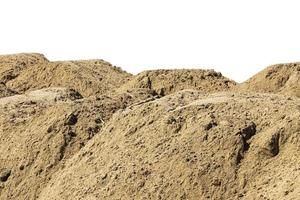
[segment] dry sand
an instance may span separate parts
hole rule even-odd
[[[10,200],[19,199],[24,200],[39,199],[43,200],[80,199],[253,199],[299,199],[300,169],[300,135],[299,64],[282,64],[269,67],[244,83],[238,84],[231,80],[212,70],[162,70],[146,71],[134,76],[102,60],[50,62],[42,54],[17,54],[13,55],[0,56],[0,199]]]
[[[240,85],[238,88],[239,91],[256,93],[258,92],[279,93],[284,95],[288,95],[300,97],[300,63],[289,63],[287,64],[283,64],[273,65],[268,67],[259,73]]]

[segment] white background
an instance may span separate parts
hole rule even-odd
[[[212,68],[237,81],[243,81],[268,65],[283,62],[300,61],[300,5],[297,0],[197,0],[86,0],[0,0],[0,54],[8,54],[22,52],[41,52],[50,60],[63,60],[100,58],[108,61],[132,73],[136,73],[145,69],[166,68]]]

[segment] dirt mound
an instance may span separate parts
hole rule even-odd
[[[60,169],[64,164],[66,160],[70,158],[77,152],[100,131],[102,127],[110,118],[115,111],[135,103],[141,100],[146,100],[153,96],[145,90],[108,96],[103,95],[88,98],[84,98],[77,92],[73,90],[62,88],[49,88],[25,93],[24,95],[17,95],[0,99],[0,144],[0,181],[0,199],[35,199],[46,184],[51,178],[52,174]]]
[[[29,90],[33,90],[50,87],[64,87],[76,90],[84,96],[98,95],[110,92],[119,87],[127,81],[128,81],[131,75],[116,67],[114,67],[109,63],[102,60],[88,60],[86,61],[76,61],[54,62],[47,62],[41,63],[27,67],[20,75],[7,83],[7,86],[16,91],[22,93]]]
[[[280,64],[271,66],[260,72],[238,87],[238,90],[244,92],[261,92],[278,93],[286,95],[290,95],[300,97],[300,63],[290,63],[288,64]]]
[[[29,66],[34,65],[38,63],[44,63],[49,61],[41,54],[31,53],[25,54],[26,53],[22,54],[2,55],[0,55],[0,82],[1,82],[5,83],[15,78],[19,75],[21,71]]]
[[[188,89],[194,89],[199,90],[203,92],[208,92],[210,93],[220,91],[226,91],[235,85],[235,82],[223,77],[221,73],[218,73],[213,70],[194,70],[179,69],[175,70],[160,70],[146,71],[141,73],[136,76],[130,81],[123,85],[119,90],[123,91],[130,90],[134,88],[145,88],[153,90],[160,95],[165,95],[173,93],[181,90]]]
[[[110,93],[114,90],[122,85],[130,79],[133,76],[117,67],[113,66],[109,63],[102,60],[93,60],[71,61],[50,62],[41,54],[15,54],[13,55],[8,55],[0,56],[0,82],[5,84],[6,88],[14,92],[22,93],[39,89],[51,87],[63,87],[71,89],[74,89],[79,92],[84,96],[100,95],[106,93]]]
[[[42,200],[79,199],[243,199],[297,199],[300,192],[300,161],[299,157],[300,145],[300,136],[299,64],[290,64],[271,66],[240,86],[212,70],[162,70],[146,71],[133,76],[102,60],[49,62],[42,54],[13,54],[0,57],[0,199],[38,199]]]
[[[298,185],[300,181],[300,162],[298,155],[300,144],[299,136],[300,132],[300,102],[298,98],[292,99],[274,95],[239,95],[227,93],[219,93],[212,95],[204,95],[196,91],[184,91],[155,100],[129,107],[114,114],[112,118],[92,140],[72,158],[67,161],[65,167],[54,175],[48,184],[42,191],[38,199],[169,199],[297,199],[300,191]]]
[[[56,88],[58,89],[47,89],[26,94],[27,95],[17,95],[0,99],[0,138],[1,144],[6,144],[0,146],[1,155],[0,156],[0,173],[3,178],[0,182],[0,199],[34,199],[35,195],[34,191],[43,185],[36,185],[33,183],[41,183],[45,182],[53,170],[57,167],[57,163],[65,156],[68,143],[70,143],[72,138],[72,129],[70,125],[64,124],[67,120],[68,116],[72,113],[73,100],[80,98],[77,92]],[[27,190],[23,190],[26,185]],[[62,126],[61,130],[57,127]]]

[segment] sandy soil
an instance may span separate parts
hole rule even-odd
[[[299,199],[300,169],[299,153],[300,149],[300,111],[299,88],[300,72],[298,63],[273,65],[267,68],[242,84],[238,84],[219,73],[212,70],[160,70],[146,71],[134,76],[102,60],[49,62],[42,54],[16,54],[0,56],[0,199],[11,200],[19,199],[24,200],[38,199],[42,200],[81,199],[247,199]]]

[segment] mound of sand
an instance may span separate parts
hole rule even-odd
[[[130,90],[134,88],[145,88],[153,90],[157,93],[162,96],[186,89],[194,89],[199,90],[206,93],[208,92],[210,93],[220,91],[226,91],[233,87],[236,83],[222,76],[222,74],[218,73],[213,70],[194,70],[179,69],[175,70],[160,70],[146,71],[141,73],[136,76],[130,81],[123,85],[119,90],[124,91]]]
[[[121,70],[120,68],[113,66],[109,63],[102,60],[65,61],[57,62],[50,62],[42,54],[17,54],[13,55],[0,56],[0,81],[6,84],[6,87],[19,93],[50,87],[63,87],[76,90],[84,96],[99,95],[109,92],[110,93],[115,89],[122,85],[130,79],[131,75]]]
[[[49,88],[45,89],[28,92],[23,95],[17,95],[0,99],[0,144],[0,184],[0,199],[36,199],[44,186],[51,178],[52,174],[57,171],[63,166],[65,161],[70,158],[77,152],[100,131],[102,127],[115,111],[140,101],[150,99],[155,97],[146,91],[137,91],[134,93],[127,93],[110,96],[100,96],[83,99],[79,93],[73,90],[62,88]]]
[[[24,70],[22,72],[19,76],[7,83],[7,86],[21,93],[26,91],[50,87],[65,87],[74,89],[84,96],[87,96],[103,94],[111,91],[128,81],[131,75],[113,66],[109,63],[101,60],[91,60],[87,61],[76,61],[54,62],[48,62],[30,66]]]
[[[299,63],[271,66],[244,83],[239,85],[212,70],[160,70],[146,71],[134,76],[102,60],[49,62],[42,54],[14,54],[0,57],[0,199],[10,200],[21,199],[59,200],[66,199],[213,199],[298,199],[300,191],[300,161],[299,157],[300,145],[300,136]]]
[[[260,92],[277,93],[294,96],[300,97],[300,63],[291,63],[287,64],[280,64],[271,66],[260,72],[239,86],[237,90],[244,92],[255,92],[253,93]]]
[[[300,191],[298,185],[300,181],[300,160],[298,156],[300,144],[299,136],[300,132],[300,116],[299,99],[289,100],[280,96],[272,95],[237,95],[226,93],[221,93],[205,96],[196,91],[183,91],[178,93],[118,111],[105,126],[100,133],[73,157],[67,161],[65,168],[55,174],[52,179],[42,191],[39,199],[189,199],[296,199]]]
[[[22,54],[4,55],[0,55],[0,82],[6,83],[7,82],[17,77],[23,69],[25,69],[29,66],[35,65],[35,64],[48,62],[48,60],[41,54],[31,53],[25,54],[26,53]]]

